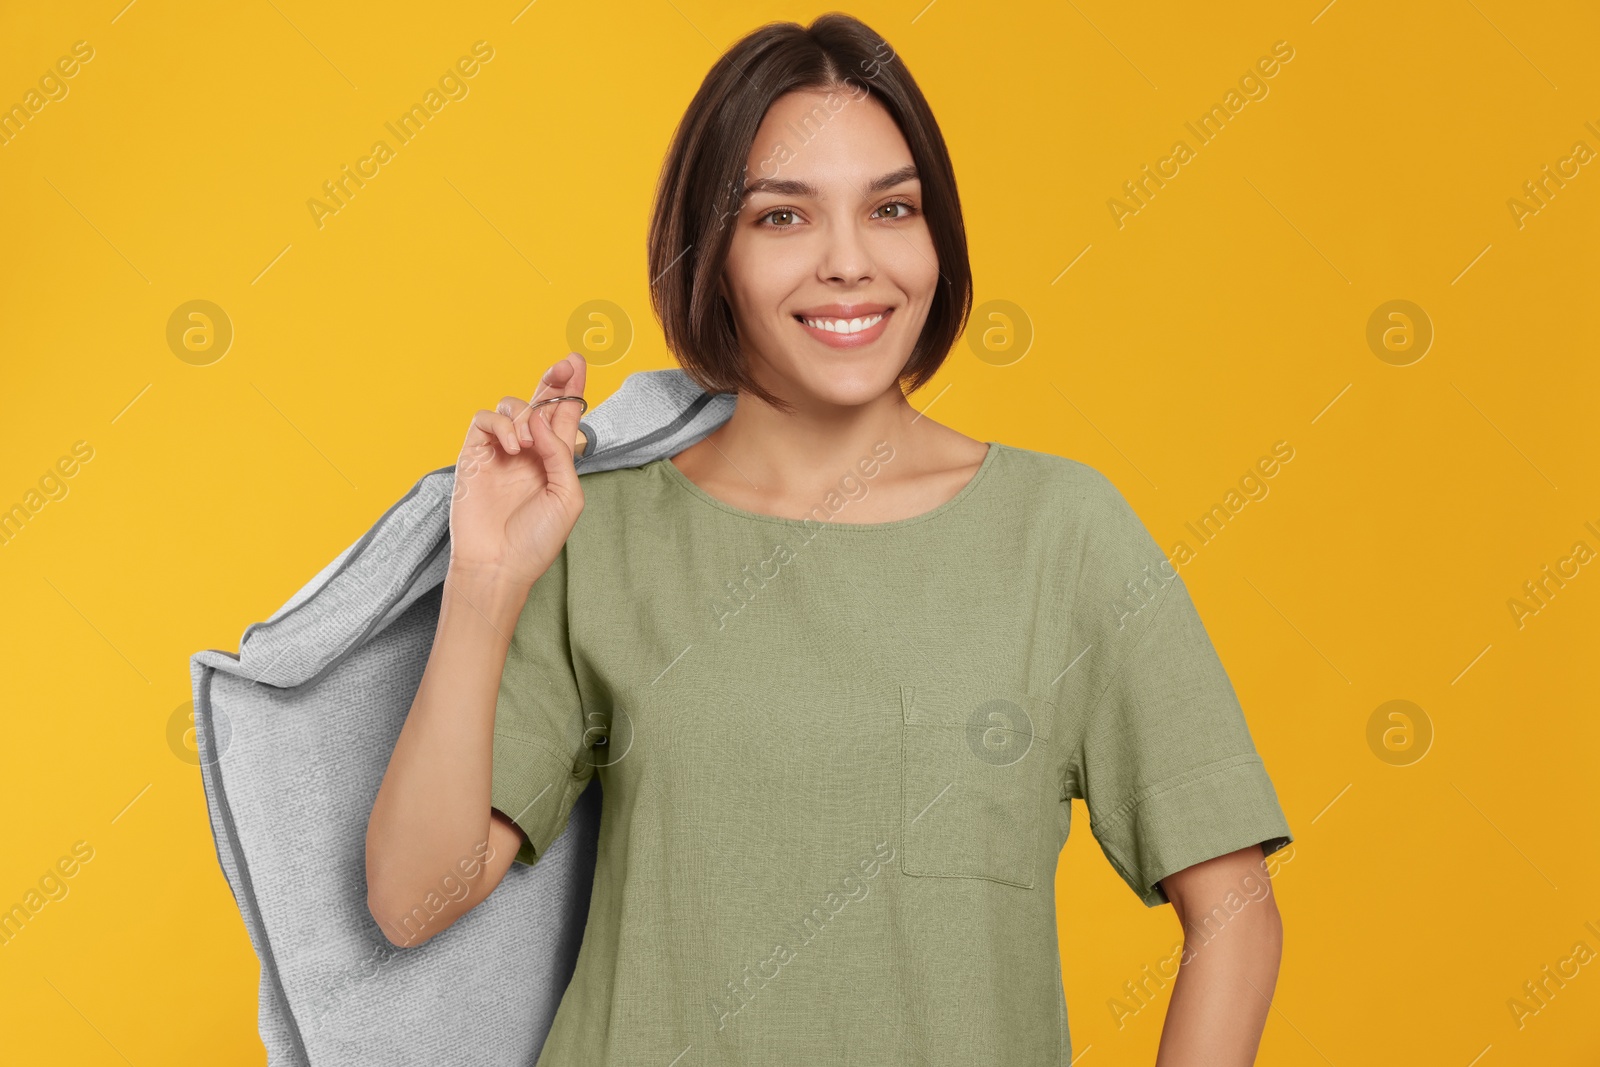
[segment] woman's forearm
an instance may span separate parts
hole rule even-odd
[[[439,622],[427,666],[392,754],[370,816],[366,841],[368,906],[390,940],[399,943],[426,940],[470,909],[494,887],[484,885],[484,849],[489,836],[494,714],[510,639],[530,589],[495,572],[461,570],[452,564],[442,588]],[[456,900],[440,886],[458,887],[465,880],[468,892]],[[426,921],[426,936],[406,917],[420,914]],[[476,870],[476,882],[462,875]],[[495,868],[504,873],[504,858]]]
[[[1218,929],[1187,928],[1185,936],[1185,949],[1165,1021],[1155,1067],[1248,1067],[1254,1063],[1276,984],[1282,952],[1283,934],[1281,915],[1268,899],[1247,905]]]

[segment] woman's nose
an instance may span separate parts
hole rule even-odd
[[[871,278],[875,270],[870,247],[863,230],[856,225],[846,222],[829,226],[823,240],[819,273],[823,279],[854,283]]]

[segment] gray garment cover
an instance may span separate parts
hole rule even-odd
[[[448,524],[454,465],[427,473],[368,530],[267,619],[245,629],[238,653],[204,650],[191,657],[196,732],[204,792],[219,861],[261,964],[258,1025],[271,1067],[416,1064],[527,1067],[535,1063],[577,960],[592,888],[601,795],[598,782],[579,799],[566,830],[532,868],[515,864],[491,896],[445,931],[415,948],[397,949],[383,936],[366,905],[364,837],[373,801],[431,651],[448,558]],[[705,393],[678,369],[636,372],[580,422],[590,444],[575,465],[580,474],[638,465],[679,452],[728,420],[736,395]],[[441,870],[440,896],[460,888]]]

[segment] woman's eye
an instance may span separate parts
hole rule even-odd
[[[756,225],[771,228],[793,228],[797,221],[797,213],[792,209],[774,209],[756,218]],[[904,220],[917,212],[912,204],[902,201],[892,201],[875,210],[874,216],[892,221]],[[878,213],[891,209],[898,209],[893,215],[882,215]],[[770,221],[780,217],[786,220],[782,222]]]
[[[795,213],[789,209],[775,209],[760,217],[757,221],[776,228],[788,228],[793,222],[779,225],[767,222],[767,221],[775,216],[788,216],[792,219]]]

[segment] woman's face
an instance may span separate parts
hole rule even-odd
[[[909,149],[896,124],[881,104],[858,88],[859,95],[810,91],[789,93],[775,102],[762,121],[746,164],[746,196],[738,215],[721,288],[732,306],[743,355],[761,386],[801,407],[809,399],[836,405],[857,405],[876,399],[895,384],[924,325],[938,281],[938,266]]]

